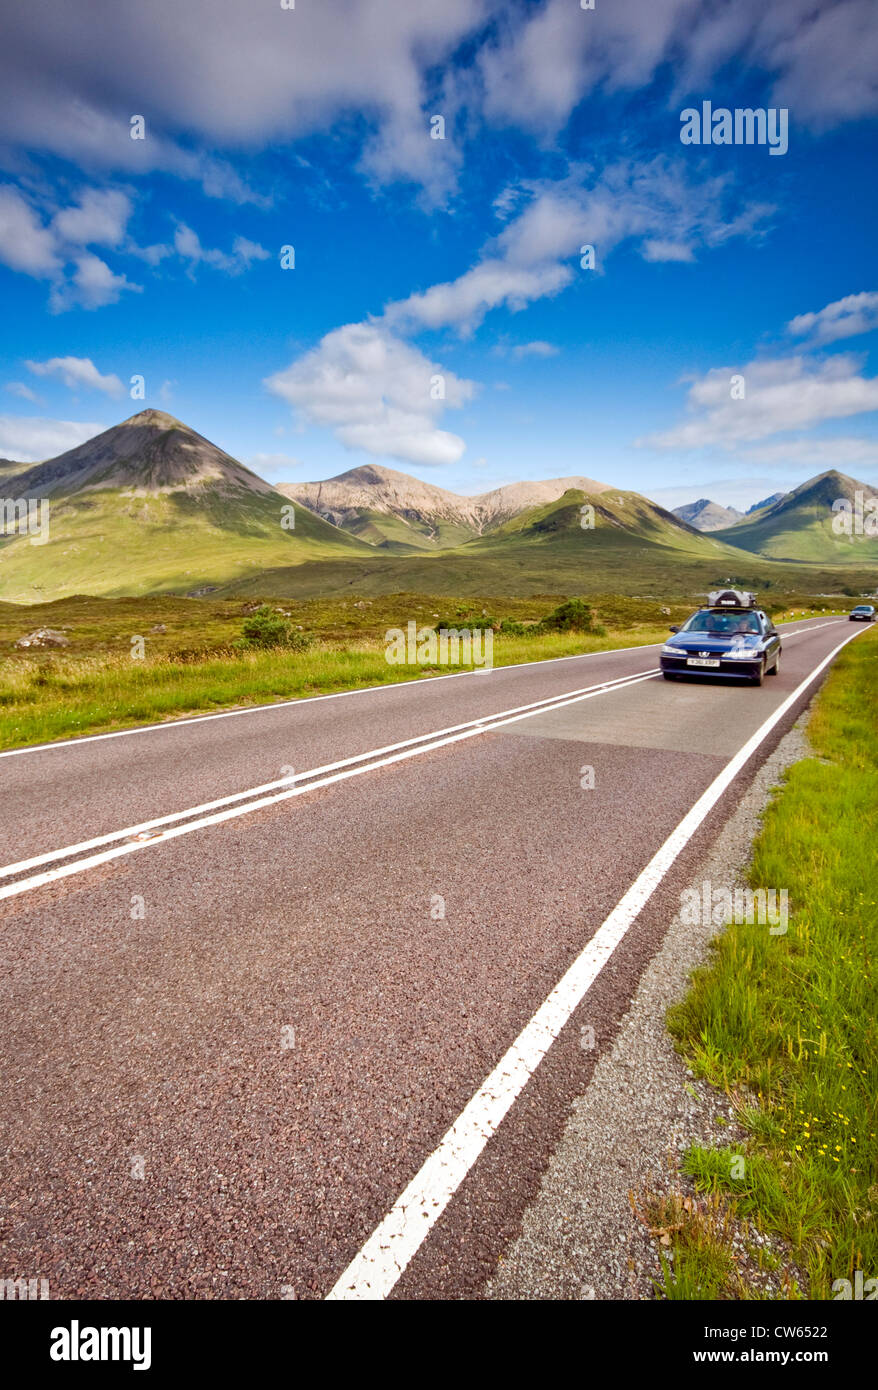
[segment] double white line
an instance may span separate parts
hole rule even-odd
[[[147,848],[158,846],[180,836],[263,809],[322,787],[391,765],[491,731],[540,713],[547,713],[611,691],[622,689],[659,675],[658,667],[629,676],[621,677],[438,730],[290,776],[56,850],[49,851],[0,868],[0,878],[16,879],[0,888],[0,899],[10,898]],[[54,866],[27,877],[17,877],[45,865]]]

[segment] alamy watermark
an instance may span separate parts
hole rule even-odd
[[[409,620],[406,629],[392,628],[385,632],[385,658],[388,664],[423,665],[427,666],[458,665],[473,666],[487,670],[493,668],[493,630],[489,628],[436,628],[424,627],[419,629],[415,620]]]
[[[861,489],[856,489],[853,501],[847,498],[836,498],[832,504],[832,530],[836,535],[847,536],[852,542],[855,535],[874,537],[878,536],[878,496],[865,497]]]
[[[686,108],[680,112],[681,129],[680,136],[681,143],[689,145],[768,145],[770,155],[784,155],[788,149],[788,108],[713,108],[710,100],[704,100],[700,110],[694,107]]]
[[[30,536],[30,544],[39,545],[49,541],[50,502],[48,498],[0,498],[0,535],[6,536],[13,535]]]
[[[48,1278],[24,1278],[13,1278],[0,1279],[0,1300],[7,1301],[25,1301],[46,1300],[50,1298]]]
[[[788,929],[788,889],[768,889],[730,888],[725,885],[715,886],[706,881],[699,887],[686,888],[680,895],[680,921],[686,925],[718,926],[751,924],[768,925],[770,935],[785,935]]]

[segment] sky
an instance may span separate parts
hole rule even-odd
[[[7,0],[0,66],[0,456],[27,461],[53,456],[148,406],[172,413],[273,482],[319,480],[373,462],[467,495],[517,480],[581,475],[640,491],[670,507],[704,496],[741,509],[831,467],[878,484],[876,119],[878,115],[878,6],[871,0],[590,0],[349,0],[119,0],[106,8],[84,0]],[[765,143],[735,142],[734,110],[765,111]]]

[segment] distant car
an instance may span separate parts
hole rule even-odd
[[[872,622],[876,620],[876,610],[875,606],[863,604],[856,607],[849,613],[849,621],[859,621]]]
[[[680,627],[670,628],[675,635],[661,648],[660,663],[664,679],[673,680],[687,676],[709,676],[742,680],[761,686],[766,674],[778,674],[781,651],[781,637],[768,615],[756,606],[755,596],[741,591],[727,590],[709,595],[708,606],[698,610]]]

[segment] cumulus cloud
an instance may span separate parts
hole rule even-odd
[[[558,355],[560,349],[553,344],[542,340],[535,340],[530,342],[517,345],[512,349],[512,355],[517,358],[532,356],[545,358]]]
[[[414,465],[438,466],[456,462],[464,452],[464,442],[459,436],[441,429],[438,422],[445,408],[461,407],[473,396],[474,384],[442,369],[414,347],[400,339],[378,322],[348,324],[327,334],[317,346],[287,368],[267,379],[266,385],[275,394],[286,400],[306,421],[331,428],[342,445],[378,456],[389,456]]]
[[[53,277],[60,274],[63,264],[58,252],[56,238],[51,230],[43,225],[37,213],[17,190],[9,185],[0,188],[0,261],[12,269],[37,277]]]
[[[4,389],[20,398],[35,404],[42,404],[42,399],[27,384],[13,381],[5,384]]]
[[[91,169],[141,175],[157,169],[198,181],[210,196],[267,203],[237,172],[231,162],[243,152],[293,141],[355,119],[361,142],[360,167],[376,181],[417,180],[440,203],[452,188],[462,160],[457,128],[473,132],[485,124],[552,132],[563,127],[577,106],[590,95],[637,91],[670,63],[680,79],[674,97],[701,89],[729,64],[774,83],[770,104],[787,106],[817,129],[878,112],[878,11],[873,0],[736,0],[734,5],[706,5],[703,0],[615,0],[585,12],[572,0],[406,0],[339,0],[335,5],[249,6],[238,0],[165,0],[101,7],[73,0],[53,8],[50,24],[40,4],[15,6],[5,20],[0,66],[0,142],[10,148],[44,151]],[[450,126],[445,141],[429,139],[429,117],[441,112]],[[145,114],[148,139],[130,140],[129,122],[133,113]]]
[[[46,215],[19,190],[9,185],[0,187],[0,262],[15,270],[53,282],[48,305],[54,314],[78,306],[92,310],[116,302],[125,291],[141,292],[143,287],[115,270],[90,247],[106,247],[115,252],[136,257],[154,266],[174,254],[184,262],[190,277],[201,264],[235,276],[249,269],[254,262],[268,259],[271,253],[258,243],[242,235],[235,236],[230,252],[203,246],[197,233],[184,223],[178,223],[172,244],[137,245],[127,230],[133,209],[130,197],[121,189],[84,188],[75,202]]]
[[[188,273],[192,276],[197,265],[204,264],[229,274],[238,274],[249,268],[254,260],[266,260],[271,254],[260,245],[242,236],[236,237],[230,255],[216,248],[204,248],[197,234],[185,224],[179,223],[175,232],[173,249],[188,265]]]
[[[132,212],[132,205],[128,196],[119,189],[87,189],[81,194],[78,202],[59,211],[53,218],[52,227],[61,241],[81,246],[95,245],[118,247],[125,238],[126,228]]]
[[[547,264],[531,268],[513,265],[493,257],[472,268],[453,281],[436,285],[424,292],[411,295],[408,299],[388,307],[386,317],[390,323],[413,327],[437,328],[454,325],[468,332],[476,328],[489,310],[504,304],[513,311],[522,309],[530,302],[556,293],[571,282],[573,274],[569,267],[558,264]]]
[[[619,161],[599,173],[576,165],[563,180],[533,182],[519,187],[517,200],[527,199],[522,209],[487,246],[481,261],[451,282],[440,283],[387,307],[384,318],[396,329],[456,327],[466,334],[473,331],[490,310],[503,306],[513,311],[566,288],[579,271],[580,247],[594,245],[598,272],[611,251],[627,238],[637,240],[646,259],[693,259],[695,247],[715,247],[735,236],[759,235],[760,224],[773,209],[763,204],[752,204],[731,214],[732,185],[724,176],[696,182],[683,161],[659,157],[647,162]]]
[[[16,271],[53,281],[49,307],[55,313],[78,305],[90,309],[115,302],[124,290],[140,291],[140,287],[112,271],[105,261],[85,248],[91,243],[115,246],[123,239],[131,205],[125,195],[112,190],[87,190],[77,203],[58,211],[47,224],[37,209],[15,187],[0,187],[0,261]]]
[[[55,286],[50,297],[49,306],[52,312],[62,312],[76,305],[91,310],[116,302],[124,290],[142,292],[142,287],[129,281],[124,274],[118,275],[99,257],[89,251],[74,258],[72,274],[69,279]]]
[[[815,344],[825,344],[845,338],[869,332],[878,327],[878,292],[863,292],[847,296],[826,306],[819,311],[804,313],[793,318],[786,327],[791,336],[811,336]]]
[[[269,388],[288,399],[308,421],[329,426],[346,446],[421,464],[452,463],[464,453],[464,440],[437,427],[443,408],[463,404],[473,387],[445,372],[445,397],[439,401],[430,398],[430,378],[440,370],[402,339],[427,329],[455,328],[463,335],[471,333],[491,310],[503,307],[513,312],[569,286],[578,272],[582,244],[594,244],[602,259],[621,241],[668,230],[676,242],[716,245],[730,235],[724,204],[728,189],[724,178],[692,183],[680,168],[660,157],[645,164],[626,162],[609,167],[598,176],[583,168],[574,168],[566,179],[523,185],[515,201],[525,206],[488,244],[481,260],[452,281],[441,283],[386,306],[382,317],[337,329],[291,367],[269,379]],[[759,219],[750,209],[738,215],[735,235],[747,235]],[[551,343],[523,344],[515,355],[552,355]]]
[[[643,258],[650,262],[668,262],[691,263],[695,258],[691,247],[681,243],[658,239],[647,239],[643,244],[641,251]]]
[[[705,5],[702,0],[618,0],[586,12],[568,0],[549,0],[528,12],[524,24],[511,17],[481,49],[478,60],[483,83],[485,112],[491,120],[551,132],[563,127],[578,104],[590,94],[637,90],[651,83],[663,63],[673,62],[679,76],[674,99],[701,88],[734,59],[739,69],[754,68],[769,75],[774,84],[770,104],[794,109],[797,119],[818,129],[878,113],[878,11],[872,0],[835,0],[816,6],[809,0],[736,0],[735,5]]]
[[[660,449],[699,449],[709,447],[736,449],[747,442],[762,440],[783,432],[811,428],[831,419],[844,418],[878,409],[878,378],[866,378],[860,373],[861,361],[850,354],[841,354],[819,361],[801,355],[782,359],[755,361],[741,367],[718,367],[691,383],[687,402],[690,418],[669,430],[636,441]],[[744,377],[745,398],[735,398],[732,391],[732,377]]]
[[[25,364],[32,373],[41,376],[59,376],[68,388],[75,389],[82,387],[100,391],[112,397],[118,397],[124,394],[125,389],[120,379],[114,374],[101,374],[91,359],[69,356],[65,357],[55,357],[44,362],[29,361]]]
[[[0,415],[0,455],[25,463],[37,462],[66,452],[107,429],[106,423],[76,422],[46,418]]]
[[[740,456],[746,463],[772,466],[779,471],[800,472],[803,468],[818,471],[834,468],[844,470],[878,468],[878,440],[854,436],[828,436],[824,437],[796,439],[748,447],[740,452]]]
[[[148,6],[124,5],[98,10],[82,2],[61,6],[48,24],[41,7],[17,6],[5,22],[0,77],[4,97],[0,139],[98,167],[142,173],[157,168],[200,180],[206,192],[241,200],[254,196],[225,160],[205,156],[204,150],[242,151],[328,129],[341,117],[363,116],[365,168],[375,177],[446,181],[455,157],[449,142],[430,141],[428,121],[434,73],[498,5],[498,0],[417,0],[344,0],[342,5],[301,4],[293,11],[274,5],[247,6],[236,0],[152,0]],[[139,142],[128,137],[131,114],[144,113],[149,137]]]

